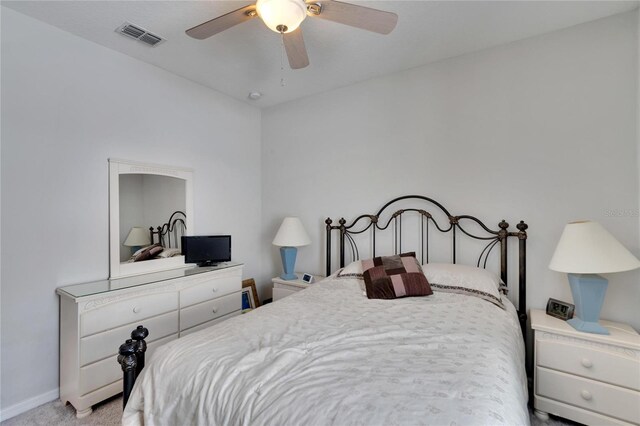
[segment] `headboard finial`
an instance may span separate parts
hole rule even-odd
[[[521,232],[518,232],[518,238],[522,240],[527,239],[527,235],[526,230],[528,229],[528,225],[523,221],[520,221],[516,226],[516,228]]]
[[[500,229],[498,232],[498,235],[501,240],[506,240],[506,239],[509,235],[508,229],[510,224],[503,219],[498,225]]]

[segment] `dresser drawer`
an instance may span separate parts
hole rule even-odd
[[[239,291],[228,295],[180,310],[180,327],[181,331],[228,314],[241,309],[241,292]]]
[[[629,422],[640,423],[640,392],[627,389],[592,380],[586,379],[536,366],[536,394],[542,396]]]
[[[537,340],[536,345],[536,365],[573,374],[616,385],[640,391],[640,363],[638,359],[613,352],[605,347],[599,347],[587,344],[583,345],[572,341],[552,340]]]
[[[151,332],[146,340],[149,343],[167,336],[178,332],[178,310],[144,320],[143,324],[133,323],[104,332],[85,337],[80,340],[80,367],[114,355],[115,357],[117,348],[127,339],[129,339],[132,331],[139,325],[143,325]]]
[[[242,287],[241,281],[241,277],[238,273],[238,275],[215,278],[212,278],[205,282],[185,289],[180,292],[180,306],[181,308],[190,306],[229,294],[235,292],[241,291]]]
[[[195,332],[205,329],[212,326],[216,324],[227,320],[242,313],[243,312],[239,310],[231,313],[222,317],[220,317],[202,324],[195,326],[180,332],[180,338],[184,337]]]
[[[92,310],[81,315],[80,320],[80,336],[82,337],[121,326],[127,324],[140,321],[147,318],[169,312],[178,309],[178,297],[177,293],[162,293],[141,296],[112,303],[100,308]]]
[[[123,378],[123,373],[120,365],[117,361],[117,355],[112,356],[95,363],[80,368],[79,394],[84,395],[97,389],[115,382]],[[156,348],[172,340],[178,338],[178,334],[174,334],[150,343],[149,342],[144,361],[149,360]]]

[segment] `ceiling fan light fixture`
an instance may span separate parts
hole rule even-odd
[[[256,7],[258,14],[265,24],[268,27],[275,32],[280,33],[288,33],[296,30],[302,22],[307,17],[307,7],[303,0],[257,0]]]

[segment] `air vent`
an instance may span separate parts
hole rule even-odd
[[[162,41],[162,38],[159,37],[149,33],[144,33],[139,39],[139,41],[149,44],[149,45],[154,46]]]
[[[129,23],[125,23],[116,29],[116,32],[139,41],[153,47],[164,41],[163,38],[155,34],[151,33],[144,29],[138,26]]]

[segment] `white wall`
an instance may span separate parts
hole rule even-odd
[[[263,279],[280,272],[278,251],[269,245],[284,215],[299,215],[314,243],[299,250],[297,270],[323,272],[324,220],[325,216],[353,218],[360,213],[374,213],[383,203],[397,196],[414,193],[428,195],[443,203],[454,214],[474,214],[493,225],[505,218],[513,225],[522,218],[530,225],[528,246],[528,297],[530,308],[544,308],[549,297],[572,301],[566,275],[548,270],[548,264],[565,222],[586,217],[600,222],[640,257],[639,225],[637,217],[611,215],[611,211],[636,209],[639,201],[638,157],[636,140],[638,67],[637,12],[632,12],[425,66],[266,109],[262,117],[262,179],[264,251]],[[630,322],[640,330],[640,299],[639,272],[612,274],[602,317]]]
[[[120,209],[119,216],[120,228],[119,232],[120,250],[120,262],[128,260],[132,254],[132,248],[123,245],[132,227],[145,227],[143,200],[143,184],[142,175],[128,174],[122,174],[119,179],[119,197]]]
[[[58,300],[54,289],[62,285],[107,278],[108,272],[108,157],[194,168],[195,233],[228,233],[233,235],[233,255],[236,260],[246,260],[245,276],[255,276],[259,273],[260,189],[260,111],[252,107],[154,67],[69,34],[2,7],[2,162],[1,167],[2,201],[2,279],[1,304],[2,410],[7,413],[15,412],[18,403],[32,404],[56,398],[58,385]]]
[[[143,189],[142,193],[144,206],[143,205],[144,216],[143,223],[146,229],[150,226],[156,228],[167,222],[172,214],[176,211],[186,211],[186,185],[184,180],[168,176],[146,175],[142,175]]]

